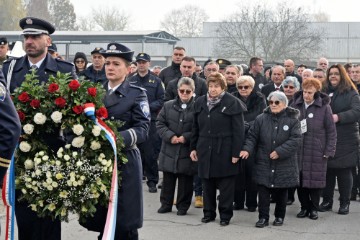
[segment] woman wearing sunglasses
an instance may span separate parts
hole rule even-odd
[[[244,119],[247,124],[248,129],[253,123],[256,117],[261,114],[266,107],[266,102],[265,97],[261,92],[254,90],[255,83],[254,79],[250,76],[241,76],[236,82],[237,91],[232,94],[246,105],[247,110],[244,114]],[[241,171],[239,175],[237,175],[236,180],[235,192],[234,201],[234,210],[244,209],[244,204],[246,201],[246,206],[248,211],[253,212],[257,209],[257,194],[256,185],[252,179],[253,164],[254,160],[241,160]]]
[[[194,111],[194,95],[195,85],[193,79],[186,77],[182,77],[178,82],[177,86],[178,96],[173,100],[166,102],[158,115],[156,124],[157,130],[162,140],[161,150],[159,156],[159,170],[163,172],[163,182],[160,197],[161,206],[158,210],[158,213],[166,213],[172,211],[173,202],[176,184],[176,180],[178,180],[178,185],[176,205],[178,210],[177,215],[181,216],[186,214],[191,204],[193,185],[193,177],[197,172],[197,164],[190,159],[190,139],[192,127]]]
[[[344,67],[340,64],[336,64],[331,66],[327,71],[327,75],[325,83],[325,91],[331,99],[330,105],[333,113],[332,117],[336,125],[337,137],[335,156],[329,158],[327,166],[326,185],[323,191],[323,201],[320,205],[320,211],[328,211],[332,210],[335,185],[337,180],[340,197],[340,205],[338,213],[344,215],[349,213],[350,196],[353,183],[352,170],[356,165],[359,160],[359,127],[358,122],[360,118],[360,100],[356,87],[349,77]]]
[[[84,72],[88,63],[85,53],[81,52],[77,52],[75,55],[74,60],[75,70],[76,68],[76,73],[78,77],[83,76],[84,76]]]
[[[303,138],[301,150],[298,155],[300,164],[299,168],[300,172],[300,186],[298,189],[298,197],[301,204],[301,210],[297,215],[298,219],[308,217],[313,220],[318,219],[318,212],[321,190],[325,187],[326,179],[327,161],[329,157],[333,157],[335,153],[336,143],[336,130],[332,115],[332,111],[330,105],[330,98],[327,94],[320,92],[322,88],[322,84],[318,79],[312,78],[308,78],[302,83],[303,90],[295,94],[292,106],[300,111],[300,117],[302,134]]]
[[[254,179],[258,186],[259,202],[258,207],[259,215],[259,219],[255,226],[261,228],[269,225],[270,197],[270,192],[274,193],[276,203],[275,210],[275,219],[273,223],[274,227],[283,225],[286,211],[287,194],[288,188],[298,186],[299,182],[299,176],[297,158],[296,153],[300,145],[301,137],[300,123],[298,119],[299,111],[288,106],[288,100],[285,94],[279,91],[273,91],[268,98],[269,106],[255,120],[247,136],[245,144],[240,154],[240,158],[247,159],[252,155],[255,160]]]
[[[289,105],[291,105],[293,100],[294,94],[300,90],[300,84],[297,78],[292,76],[287,76],[282,83],[282,87],[286,96],[287,97],[289,101]]]
[[[200,96],[195,103],[195,111],[190,148],[192,150],[190,156],[193,161],[198,161],[198,171],[203,183],[203,194],[204,206],[203,210],[204,216],[201,221],[207,223],[215,220],[216,216],[216,198],[217,188],[220,192],[219,199],[220,226],[224,226],[228,225],[233,215],[233,209],[235,182],[235,178],[239,171],[239,155],[245,136],[243,114],[246,109],[238,99],[226,92],[226,81],[223,75],[217,72],[208,75],[207,80],[208,93],[204,96]]]

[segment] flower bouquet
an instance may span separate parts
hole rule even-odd
[[[58,218],[62,221],[68,221],[69,213],[76,213],[80,215],[80,220],[93,215],[96,210],[95,205],[99,203],[103,205],[108,205],[114,157],[114,150],[105,135],[105,131],[95,124],[93,119],[91,119],[84,114],[84,105],[91,103],[95,106],[96,117],[100,119],[107,119],[107,111],[102,102],[105,92],[101,85],[86,81],[69,80],[69,74],[63,74],[59,73],[55,76],[50,76],[49,82],[40,84],[36,77],[36,72],[32,71],[20,87],[16,89],[13,95],[13,100],[16,107],[23,127],[23,131],[15,157],[16,180],[16,188],[21,191],[20,199],[29,202],[29,207],[40,216],[50,216],[54,218]],[[122,141],[116,130],[119,124],[108,121],[104,121],[107,125],[116,135],[116,148],[119,165],[126,163],[126,157],[121,153]]]

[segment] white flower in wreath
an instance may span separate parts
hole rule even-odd
[[[42,170],[38,169],[35,171],[35,175],[40,176],[42,172],[40,171]]]
[[[84,145],[85,139],[85,137],[78,137],[74,138],[72,142],[72,146],[77,147],[75,148],[80,148]]]
[[[56,123],[61,123],[62,117],[62,113],[58,111],[56,111],[51,114],[51,119]]]
[[[56,182],[52,182],[51,186],[52,185],[55,189],[56,188],[58,187],[58,183]]]
[[[72,129],[75,134],[79,136],[83,133],[84,129],[84,127],[82,125],[78,124],[77,124],[73,126]]]
[[[101,144],[97,141],[92,141],[91,144],[90,148],[93,150],[97,150],[101,148]]]
[[[34,160],[36,165],[38,165],[42,162],[41,158],[35,158]]]
[[[101,132],[101,128],[99,126],[95,125],[94,124],[92,131],[92,132],[95,137],[99,136]]]
[[[72,144],[66,144],[65,147],[66,149],[70,149],[71,145]]]
[[[47,188],[47,190],[52,191],[53,190],[53,186],[52,185],[48,185]]]
[[[66,154],[65,156],[64,154],[64,160],[69,161],[70,160],[70,156]]]
[[[29,169],[27,170],[32,169],[33,169],[34,165],[34,162],[32,160],[28,159],[24,162],[25,169]]]
[[[79,167],[83,165],[83,164],[80,160],[76,162],[76,165]]]
[[[41,151],[37,154],[40,156],[44,156],[45,154],[45,152],[43,151]]]
[[[31,145],[26,141],[22,141],[19,145],[20,150],[23,152],[29,152],[31,149]]]
[[[72,155],[74,158],[79,154],[77,152],[73,152]]]
[[[63,156],[63,154],[58,152],[57,155],[58,158],[62,158]]]
[[[42,160],[47,161],[49,158],[50,157],[46,155],[42,157]]]
[[[44,114],[40,113],[36,113],[34,117],[34,122],[39,125],[41,125],[45,123],[47,118],[46,117]]]
[[[25,133],[29,135],[32,134],[33,130],[34,132],[34,125],[30,124],[27,124],[23,126],[23,129]]]
[[[51,203],[48,208],[50,212],[51,211],[54,211],[56,209],[56,205],[53,203]]]

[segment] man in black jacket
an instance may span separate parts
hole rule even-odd
[[[172,64],[161,71],[159,77],[162,81],[164,83],[165,87],[166,88],[169,82],[170,81],[176,78],[181,77],[180,66],[180,64],[182,60],[185,56],[185,48],[178,46],[173,49],[172,60]]]
[[[272,73],[271,78],[272,82],[266,85],[261,89],[261,94],[262,92],[265,96],[267,98],[271,92],[276,91],[283,91],[282,83],[285,78],[285,69],[284,67],[279,65],[276,65],[272,67]]]
[[[137,73],[128,80],[133,85],[135,85],[146,89],[146,92],[149,104],[150,109],[151,119],[148,139],[144,143],[139,144],[145,175],[147,178],[147,184],[149,188],[149,192],[153,193],[157,192],[156,184],[157,184],[159,180],[157,159],[159,151],[156,150],[161,142],[157,133],[156,128],[155,122],[158,114],[162,107],[164,102],[164,89],[161,80],[157,77],[149,70],[151,57],[145,53],[140,53],[136,56],[137,68]]]
[[[295,64],[293,60],[289,59],[288,59],[284,61],[284,65],[286,72],[286,77],[288,76],[292,76],[296,77],[300,84],[301,86],[302,82],[302,77],[299,75],[295,73]]]
[[[180,66],[181,76],[178,77],[174,79],[169,82],[167,87],[166,88],[165,97],[165,101],[168,101],[174,99],[177,95],[178,82],[181,77],[189,77],[193,79],[195,84],[195,88],[194,97],[198,97],[206,94],[207,92],[207,88],[205,80],[201,78],[196,75],[195,70],[196,62],[194,58],[186,56],[181,62]]]
[[[104,49],[100,47],[96,47],[91,53],[92,65],[87,68],[86,69],[84,73],[85,78],[91,81],[96,83],[99,82],[103,84],[107,81],[106,77],[104,63],[105,65],[105,59],[100,53],[100,51],[104,50]]]
[[[262,75],[263,67],[263,61],[261,58],[257,57],[252,57],[250,60],[249,67],[249,71],[245,72],[244,75],[248,75],[252,77],[255,81],[255,86],[253,87],[257,90],[255,91],[260,91],[262,88],[266,83],[267,82],[265,77]]]

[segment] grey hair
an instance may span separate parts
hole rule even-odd
[[[284,67],[280,65],[276,65],[271,68],[272,73],[276,67],[277,68],[281,69],[282,72],[284,76],[286,75],[286,71],[285,67]]]
[[[288,99],[285,94],[284,92],[278,91],[274,91],[270,93],[267,99],[269,102],[273,96],[274,97],[281,102],[285,103],[286,108],[288,105]]]
[[[195,87],[194,80],[188,77],[183,77],[179,79],[177,86],[177,88],[179,88],[183,85],[187,85],[190,86],[191,90],[194,91],[195,91]]]
[[[285,85],[293,84],[295,88],[297,91],[300,90],[300,84],[297,78],[293,76],[288,76],[283,80],[282,84],[283,88]]]
[[[162,67],[158,65],[157,65],[152,68],[154,69],[162,69]]]
[[[255,84],[255,83],[254,79],[250,76],[246,75],[247,76],[240,76],[236,81],[236,87],[240,86],[238,85],[246,82],[248,82],[252,88],[254,88]]]

